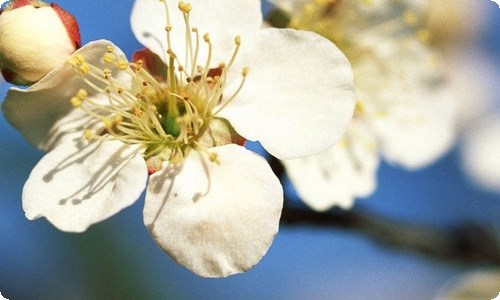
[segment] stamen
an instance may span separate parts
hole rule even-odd
[[[101,68],[85,61],[84,56],[76,55],[67,61],[81,77],[84,83],[96,93],[107,96],[107,100],[100,97],[90,97],[86,90],[80,90],[69,100],[73,106],[83,110],[88,115],[96,120],[92,127],[84,132],[84,139],[116,140],[130,144],[139,144],[144,151],[144,157],[148,162],[148,168],[156,172],[166,159],[171,163],[181,162],[191,149],[209,154],[210,161],[219,163],[216,153],[211,153],[197,141],[210,127],[210,121],[235,98],[241,90],[249,71],[247,67],[242,69],[242,80],[236,91],[225,95],[224,90],[228,77],[241,45],[241,36],[234,36],[235,47],[227,63],[221,63],[215,69],[212,60],[213,47],[209,32],[202,35],[206,46],[206,60],[200,66],[197,61],[201,50],[199,29],[191,26],[189,14],[192,10],[191,4],[183,1],[178,2],[178,12],[183,14],[185,26],[185,52],[185,60],[181,63],[170,40],[172,30],[177,30],[171,26],[169,3],[164,0],[159,0],[164,6],[166,17],[165,25],[167,50],[162,55],[166,55],[165,82],[149,73],[146,64],[140,60],[132,63],[116,53],[114,47],[109,46],[102,57],[102,61],[108,68]],[[117,74],[130,76],[132,84],[124,87],[122,81],[117,80]],[[92,129],[100,126],[96,133]]]

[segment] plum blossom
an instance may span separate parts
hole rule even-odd
[[[418,1],[396,1],[388,0],[366,1],[319,1],[273,0],[272,2],[290,14],[289,27],[314,31],[333,41],[346,55],[352,64],[355,78],[356,107],[354,119],[341,142],[318,156],[284,161],[287,173],[302,199],[315,210],[325,210],[335,205],[347,208],[352,206],[355,198],[370,196],[376,188],[376,176],[380,155],[388,162],[411,170],[424,167],[435,161],[449,149],[454,142],[455,103],[437,54],[428,47],[428,32],[419,27],[418,12],[420,8]],[[309,178],[315,178],[315,184],[311,184]]]
[[[466,174],[481,187],[494,191],[500,191],[500,162],[496,155],[500,150],[498,142],[500,135],[498,109],[498,86],[499,74],[492,60],[480,46],[479,36],[485,25],[490,13],[498,13],[494,4],[483,1],[471,3],[465,0],[455,1],[448,0],[436,1],[422,0],[421,11],[422,27],[429,31],[431,37],[430,45],[441,52],[446,62],[447,72],[451,84],[456,93],[456,100],[458,104],[458,126],[461,136],[461,157]]]
[[[105,40],[89,43],[74,53],[63,66],[57,68],[26,90],[14,88],[9,91],[3,107],[6,118],[35,146],[49,151],[34,168],[23,189],[23,207],[29,220],[44,217],[62,231],[81,232],[134,203],[145,189],[144,223],[158,245],[176,261],[200,276],[219,277],[243,272],[254,266],[268,250],[277,231],[283,202],[283,192],[279,182],[264,159],[241,146],[245,140],[257,140],[272,154],[282,159],[291,159],[319,153],[335,144],[346,128],[354,109],[353,74],[348,60],[331,42],[316,34],[294,30],[262,29],[262,18],[259,1],[195,0],[191,2],[136,0],[131,17],[133,33],[147,49],[138,51],[129,62],[119,48]]]

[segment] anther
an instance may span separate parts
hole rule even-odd
[[[104,62],[108,63],[112,63],[113,62],[115,58],[115,54],[111,52],[108,52],[104,54],[103,58]]]
[[[75,97],[72,97],[70,101],[73,107],[80,107],[82,103],[82,99],[78,98],[80,97],[73,96]]]
[[[178,4],[179,11],[180,10],[184,13],[188,14],[191,10],[192,8],[190,3],[186,3],[186,2],[181,1]]]
[[[120,70],[126,70],[128,68],[129,64],[127,60],[122,58],[118,61],[117,65]]]
[[[90,140],[93,136],[93,135],[92,131],[87,129],[87,130],[84,131],[84,135],[85,139]]]
[[[79,89],[76,95],[76,97],[77,97],[83,100],[84,99],[88,97],[88,94],[86,90],[84,89]]]
[[[241,38],[238,34],[235,38],[235,44],[238,46],[240,46],[241,42]]]
[[[87,74],[90,72],[90,66],[87,64],[83,64],[81,65],[80,65],[79,69],[81,73],[86,75]]]
[[[246,77],[247,76],[249,72],[249,68],[248,67],[244,67],[242,70],[242,76]]]

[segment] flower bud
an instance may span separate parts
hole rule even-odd
[[[0,10],[0,70],[6,81],[16,84],[27,85],[35,83],[56,67],[64,62],[81,44],[79,29],[75,18],[56,4],[50,4],[35,0],[11,0],[4,10]]]

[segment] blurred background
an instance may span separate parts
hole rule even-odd
[[[433,299],[445,284],[470,271],[490,270],[491,266],[441,261],[382,246],[367,237],[352,231],[304,226],[282,226],[269,252],[255,268],[246,273],[223,279],[203,279],[193,274],[174,262],[156,246],[142,222],[142,197],[135,205],[106,221],[93,226],[84,234],[69,234],[58,231],[44,219],[32,222],[25,219],[21,204],[22,187],[31,170],[43,154],[32,147],[4,119],[0,118],[0,282],[0,293],[9,300],[28,299],[368,299],[401,299],[410,300]],[[465,176],[461,166],[460,151],[457,146],[445,157],[430,167],[417,172],[409,172],[383,164],[379,172],[379,188],[373,196],[357,202],[355,209],[366,209],[379,214],[407,222],[443,227],[451,227],[464,222],[473,222],[495,231],[500,240],[500,194],[481,189]],[[61,0],[57,3],[74,14],[79,21],[83,42],[104,38],[111,40],[129,56],[141,46],[135,39],[130,29],[129,18],[133,0],[108,1],[96,0],[77,1]],[[492,59],[490,69],[500,73],[500,10],[496,4],[488,0],[483,0],[486,8],[481,16],[485,26],[478,41],[485,54]],[[0,89],[2,100],[10,84],[3,83]],[[263,10],[268,11],[270,6],[264,3]],[[499,93],[491,93],[498,98],[491,100],[498,101]]]

